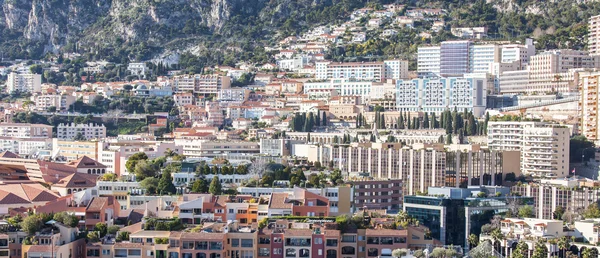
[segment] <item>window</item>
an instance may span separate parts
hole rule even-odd
[[[273,249],[273,254],[282,254],[282,249],[280,248],[277,248]]]
[[[259,248],[259,254],[257,255],[262,256],[269,256],[270,253],[269,248]]]
[[[241,243],[241,247],[251,247],[249,248],[253,247],[253,240],[251,239],[242,239]]]
[[[234,247],[239,247],[239,239],[231,239],[231,246]]]
[[[102,255],[110,255],[110,251],[112,250],[109,249],[103,249],[102,251]]]
[[[315,239],[314,243],[317,244],[323,244],[323,239],[321,238],[315,238]]]

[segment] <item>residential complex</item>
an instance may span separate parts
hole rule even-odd
[[[467,73],[485,73],[490,71],[491,66],[495,63],[510,63],[516,61],[522,66],[529,63],[529,57],[535,54],[535,47],[532,40],[528,39],[525,45],[519,45],[509,44],[505,45],[487,44],[477,44],[473,41],[468,40],[462,41],[444,41],[438,46],[419,47],[418,52],[417,71],[419,75],[426,76],[432,75],[455,76],[460,76]]]
[[[28,73],[24,74],[20,74],[13,72],[8,74],[6,86],[9,93],[18,92],[23,92],[23,93],[27,92],[32,93],[41,91],[41,74],[32,74]]]
[[[488,125],[488,144],[491,150],[506,151],[520,151],[521,173],[528,175],[543,175],[564,177],[569,175],[569,149],[570,129],[561,125],[533,122],[490,122]]]
[[[173,77],[172,84],[173,89],[177,92],[182,93],[190,92],[199,95],[218,94],[221,89],[226,89],[230,88],[231,84],[231,80],[228,76],[208,75],[203,75],[198,74],[194,75],[182,75]]]
[[[600,55],[600,15],[596,15],[589,18],[588,33],[588,48],[590,52],[590,54],[595,55]]]
[[[373,145],[341,146],[332,146],[324,145],[310,151],[309,160],[315,159],[323,164],[333,162],[333,166],[345,173],[357,175],[365,174],[370,177],[382,179],[403,179],[403,194],[410,195],[426,192],[428,187],[446,186],[455,187],[462,187],[482,185],[500,185],[505,174],[519,172],[519,162],[515,162],[520,152],[510,151],[499,152],[486,150],[475,147],[469,151],[464,152],[459,148],[455,151],[446,151],[443,145],[428,145],[424,148],[413,148],[401,147],[401,144],[371,144]]]
[[[396,84],[396,109],[400,111],[417,112],[440,113],[444,111],[457,109],[461,111],[465,109],[479,117],[483,115],[485,111],[486,106],[487,88],[487,77],[474,74],[474,75],[462,77],[452,77],[429,79],[416,79],[408,81],[399,80]]]
[[[401,79],[408,78],[408,61],[398,60],[387,60],[382,62],[342,63],[338,63],[326,61],[316,62],[315,64],[316,72],[315,79],[351,79],[365,81],[371,81],[382,82],[386,79]]]
[[[8,123],[0,123],[0,136],[5,137],[33,138],[52,138],[52,126],[40,124]]]
[[[59,124],[57,127],[57,138],[60,140],[73,140],[77,137],[81,137],[87,140],[97,139],[95,140],[106,138],[106,127],[103,125],[91,124],[75,124]]]
[[[600,127],[599,99],[600,94],[599,85],[600,72],[588,72],[580,74],[579,88],[581,96],[579,102],[580,118],[581,134],[585,136],[588,140],[596,141],[600,140],[600,135],[597,129]]]

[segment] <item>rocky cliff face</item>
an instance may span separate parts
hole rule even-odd
[[[166,31],[178,33],[191,21],[195,26],[203,26],[212,31],[219,31],[232,15],[257,15],[267,0],[0,0],[0,30],[8,30],[19,33],[27,40],[42,42],[55,49],[71,40],[77,40],[81,43],[92,43],[96,44],[120,38],[125,41],[138,40],[160,41]]]

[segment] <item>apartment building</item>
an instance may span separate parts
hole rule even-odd
[[[315,63],[316,74],[315,78],[324,80],[329,79],[352,79],[357,80],[382,82],[386,79],[401,79],[408,78],[408,61],[402,60],[386,60],[382,62],[342,62],[340,63],[328,61],[320,61]]]
[[[529,63],[529,57],[535,54],[535,47],[532,40],[528,39],[524,45],[516,44],[501,45],[491,44],[476,44],[475,42],[467,40],[461,41],[444,41],[438,46],[418,47],[418,56],[417,71],[420,76],[440,75],[447,76],[455,76],[467,73],[490,73],[490,66],[495,63],[510,63],[515,61],[519,61],[519,67],[522,68]]]
[[[152,71],[147,67],[145,63],[129,63],[127,69],[127,70],[131,72],[132,75],[137,75],[143,78],[146,76],[146,73],[151,73]]]
[[[36,232],[31,241],[31,245],[20,244],[22,242],[16,242],[20,246],[21,252],[17,257],[28,258],[51,257],[61,257],[84,258],[86,257],[86,242],[84,238],[79,239],[76,237],[79,232],[77,228],[73,228],[67,227],[58,222],[54,222],[51,227],[45,225],[40,231]]]
[[[570,129],[560,125],[535,122],[488,122],[488,145],[491,150],[502,151],[521,151],[521,173],[527,175],[550,176],[564,177],[569,175],[569,149]]]
[[[182,153],[181,148],[175,145],[175,143],[171,141],[160,141],[151,139],[147,139],[135,137],[130,139],[120,138],[108,138],[98,143],[98,160],[107,166],[107,172],[119,175],[125,175],[129,173],[126,171],[125,164],[128,158],[138,152],[144,152],[151,160],[164,155],[165,151],[171,150],[179,154]]]
[[[221,89],[229,89],[231,86],[231,78],[227,76],[213,75],[205,75],[198,74],[194,75],[183,75],[175,76],[172,81],[172,85],[175,92],[180,93],[191,92],[197,95],[204,95],[206,96],[212,94],[217,95]]]
[[[74,96],[65,94],[39,94],[37,95],[33,95],[31,98],[35,105],[35,110],[42,111],[47,111],[49,107],[54,107],[58,110],[68,110],[71,105],[77,100]]]
[[[0,152],[7,151],[14,153],[21,156],[34,156],[40,158],[49,154],[52,149],[52,139],[48,138],[37,138],[5,137],[0,137]]]
[[[487,76],[484,74],[472,74],[461,77],[431,78],[408,80],[398,80],[396,83],[396,109],[400,111],[417,112],[433,112],[439,114],[447,110],[462,110],[466,109],[479,117],[485,113],[488,84]]]
[[[427,191],[430,186],[442,186],[463,187],[481,185],[500,185],[506,173],[519,173],[520,165],[514,160],[518,158],[518,152],[512,152],[506,151],[502,152],[476,148],[468,149],[459,147],[455,150],[445,150],[443,145],[428,145],[424,148],[401,147],[397,144],[382,143],[369,145],[365,144],[342,146],[323,145],[316,148],[317,160],[324,164],[333,162],[334,168],[341,170],[343,174],[348,173],[354,176],[368,176],[380,179],[399,179],[403,180],[402,188],[404,195],[409,195]]]
[[[109,226],[113,224],[115,219],[119,217],[120,207],[119,202],[115,198],[111,196],[105,197],[95,197],[90,201],[85,210],[85,229],[92,230],[98,222],[106,223]]]
[[[580,118],[581,116],[580,126],[581,134],[591,141],[600,141],[600,135],[597,128],[600,128],[599,98],[600,94],[599,87],[600,72],[585,72],[580,74],[579,87],[581,95],[579,102]]]
[[[547,250],[552,250],[559,251],[559,248],[556,242],[548,241],[547,240],[554,239],[559,239],[566,236],[571,236],[570,232],[565,232],[563,229],[563,221],[559,220],[549,220],[530,218],[521,219],[515,218],[504,218],[500,223],[500,231],[506,236],[504,241],[499,241],[498,246],[498,252],[506,255],[511,247],[513,252],[517,242],[526,242],[529,251],[533,252],[535,244],[541,239],[546,240],[545,243]],[[482,233],[479,237],[480,241],[493,241],[493,237],[488,233]]]
[[[38,124],[14,123],[0,123],[0,136],[3,137],[33,138],[52,138],[52,126],[48,125]]]
[[[175,139],[175,145],[182,150],[182,154],[190,158],[213,157],[223,156],[229,154],[256,154],[260,153],[260,145],[256,142],[228,141],[211,141],[191,139]]]
[[[194,95],[191,93],[178,93],[173,95],[173,98],[176,106],[179,107],[190,105],[193,105],[194,103]]]
[[[519,195],[533,198],[534,203],[533,205],[536,217],[540,219],[553,219],[553,213],[558,206],[563,207],[567,211],[574,214],[580,214],[591,204],[600,201],[600,190],[594,187],[584,186],[583,182],[578,182],[573,186],[566,186],[559,182],[543,181],[538,183],[522,184],[518,184],[512,187],[511,191]]]
[[[53,157],[60,157],[67,161],[71,161],[76,160],[84,156],[90,157],[94,159],[98,159],[98,154],[100,147],[98,142],[88,141],[80,141],[60,140],[57,138],[52,138],[52,153]]]
[[[591,55],[600,55],[600,15],[596,15],[598,16],[593,16],[589,18],[588,27],[588,48]]]
[[[41,91],[41,74],[19,74],[14,72],[10,72],[8,76],[6,83],[7,90],[9,93],[18,92],[28,92],[32,93]]]
[[[240,102],[240,103],[248,100],[251,91],[248,89],[235,88],[232,88],[228,89],[222,89],[218,92],[217,97],[217,99],[221,102],[225,101],[226,102]]]
[[[73,124],[75,123],[68,124],[64,124],[62,123],[57,126],[57,138],[60,140],[72,140],[79,135],[83,136],[88,140],[97,139],[101,139],[106,137],[106,127],[101,124]]]
[[[365,209],[398,211],[402,206],[403,197],[402,196],[402,180],[396,179],[389,179],[384,181],[371,180],[353,181],[349,183],[353,186],[354,198],[353,196],[354,203],[354,207],[358,209]]]

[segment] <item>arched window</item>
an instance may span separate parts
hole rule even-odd
[[[355,248],[351,246],[344,246],[343,248],[342,246],[341,253],[344,255],[354,255],[356,252]]]

